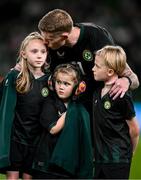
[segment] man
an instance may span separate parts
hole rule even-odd
[[[92,71],[94,56],[94,52],[106,45],[114,45],[114,42],[111,36],[107,30],[101,27],[94,24],[86,23],[81,23],[73,25],[73,21],[70,15],[66,11],[59,9],[54,9],[41,18],[39,22],[38,27],[46,42],[49,48],[48,62],[50,66],[51,72],[59,64],[65,63],[73,61],[79,64],[82,72],[87,83],[87,89],[85,95],[83,98],[84,103],[89,112],[92,112],[91,105],[93,88],[98,84],[94,83]],[[110,91],[110,95],[113,96],[113,99],[116,99],[117,96],[123,97],[128,88],[134,89],[139,86],[139,82],[137,77],[126,63],[126,67],[124,71],[121,75],[122,78],[119,78],[115,83]]]

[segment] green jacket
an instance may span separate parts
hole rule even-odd
[[[16,98],[15,81],[18,74],[18,71],[13,70],[8,73],[6,77],[2,83],[3,83],[1,91],[0,91],[1,93],[0,98],[1,96],[0,103],[0,168],[6,167],[10,164],[9,159],[10,142],[11,132],[12,123],[14,118],[14,114],[16,103]]]
[[[76,102],[70,102],[68,106],[65,122],[65,125],[58,139],[50,159],[50,156],[48,148],[48,147],[44,141],[44,146],[38,148],[38,155],[36,156],[35,157],[33,165],[33,169],[40,170],[38,171],[48,172],[50,164],[54,164],[60,167],[61,167],[71,174],[78,178],[84,178],[84,179],[93,177],[93,155],[91,141],[90,121],[88,112],[85,109],[82,105]]]
[[[68,107],[68,111],[66,117],[65,126],[59,138],[55,148],[50,162],[57,165],[61,167],[72,174],[77,176],[77,178],[92,178],[93,176],[93,156],[91,140],[90,127],[90,121],[89,116],[87,112],[84,107],[80,104],[75,102],[71,102]]]

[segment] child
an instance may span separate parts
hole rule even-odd
[[[34,169],[38,170],[34,178],[37,179],[55,179],[62,178],[60,179],[69,178],[92,178],[93,172],[93,160],[90,133],[89,117],[88,113],[82,105],[76,101],[76,94],[80,91],[85,89],[85,85],[84,82],[80,82],[81,80],[81,76],[80,71],[77,65],[71,64],[63,64],[56,67],[53,76],[53,86],[55,90],[55,94],[47,98],[44,104],[42,113],[40,121],[43,127],[44,127],[44,131],[41,137],[38,149],[37,150],[33,167]]]
[[[19,179],[19,173],[23,173],[23,179],[31,179],[31,171],[32,161],[34,154],[34,150],[37,144],[39,137],[41,133],[41,127],[39,121],[40,114],[42,107],[43,102],[48,95],[48,91],[47,82],[48,76],[41,70],[44,65],[47,57],[47,49],[44,43],[43,37],[37,32],[32,32],[25,38],[21,44],[19,55],[19,59],[21,63],[21,71],[19,72],[12,70],[7,76],[3,82],[3,86],[1,98],[0,115],[0,130],[1,134],[0,157],[0,167],[5,167],[10,165],[7,172],[7,179]]]
[[[92,70],[96,81],[102,81],[105,83],[99,88],[95,89],[93,100],[93,107],[94,121],[93,119],[94,127],[93,131],[94,133],[94,146],[95,168],[95,179],[128,179],[129,175],[132,156],[136,149],[138,143],[139,135],[139,127],[137,121],[135,117],[135,113],[132,100],[129,92],[127,92],[123,98],[118,98],[114,100],[109,96],[109,92],[112,86],[115,82],[120,76],[125,68],[126,64],[126,55],[124,51],[121,47],[117,46],[106,46],[96,52],[95,60],[95,64]]]

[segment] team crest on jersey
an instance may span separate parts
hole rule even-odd
[[[111,104],[110,101],[105,101],[104,104],[104,108],[108,110],[109,109],[111,108]]]
[[[49,91],[47,87],[44,87],[41,91],[41,93],[43,97],[47,97],[49,93]]]
[[[92,61],[93,59],[93,55],[91,51],[89,50],[84,50],[83,52],[83,56],[84,60],[88,61]]]

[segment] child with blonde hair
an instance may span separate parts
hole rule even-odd
[[[92,70],[93,71],[94,79],[97,81],[102,81],[101,87],[95,89],[93,97],[93,122],[94,144],[95,172],[94,178],[99,179],[128,179],[129,177],[130,167],[133,153],[134,153],[137,147],[139,136],[139,126],[135,116],[135,112],[131,95],[129,91],[125,94],[123,98],[118,98],[114,100],[110,97],[109,92],[116,80],[120,77],[126,66],[126,54],[122,47],[118,46],[106,46],[96,52],[95,60],[95,64]]]
[[[18,58],[21,63],[21,68],[20,72],[15,70],[10,71],[7,75],[2,83],[1,91],[0,110],[0,142],[1,140],[0,149],[0,168],[3,168],[9,166],[7,169],[7,179],[19,179],[19,174],[22,174],[22,179],[31,179],[32,168],[32,163],[34,155],[35,148],[37,145],[38,141],[41,131],[41,127],[39,121],[40,114],[42,107],[44,101],[48,95],[48,90],[47,83],[48,75],[43,72],[43,67],[45,63],[47,56],[47,49],[44,43],[43,37],[37,32],[32,32],[23,40],[21,44]]]

